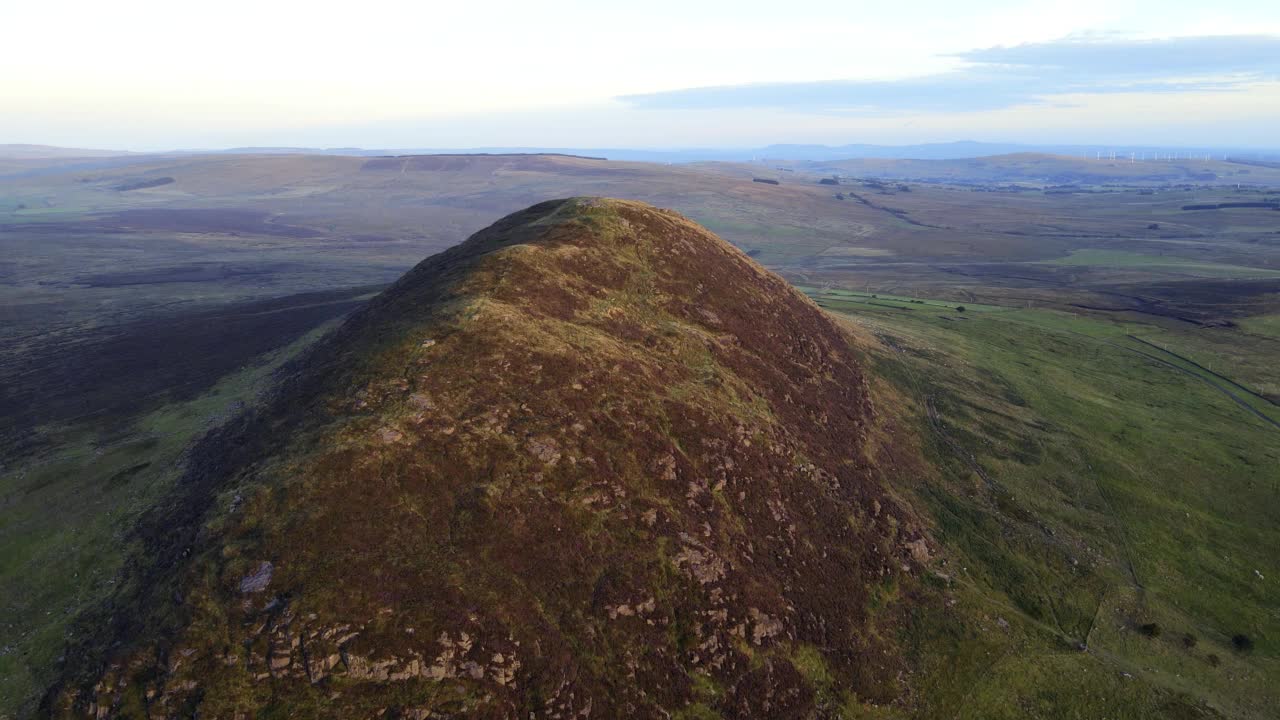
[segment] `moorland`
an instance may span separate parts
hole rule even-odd
[[[220,155],[6,158],[0,170],[0,716],[29,708],[52,676],[76,619],[111,593],[139,517],[179,478],[193,441],[260,401],[278,368],[409,268],[502,216],[546,199],[583,195],[625,197],[680,211],[793,283],[848,326],[874,372],[873,392],[917,437],[934,470],[902,479],[901,492],[927,511],[952,567],[940,573],[963,621],[958,627],[926,614],[903,630],[929,676],[918,685],[960,717],[1095,716],[1119,707],[1134,717],[1266,717],[1275,705],[1280,635],[1276,519],[1280,504],[1280,188],[1280,170],[1263,164],[1217,161],[1164,164],[1017,156],[964,161],[877,161],[656,165],[558,155],[378,156]],[[872,710],[835,696],[854,718]]]

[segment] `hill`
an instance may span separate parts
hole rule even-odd
[[[907,703],[906,654],[894,629],[904,621],[926,568],[930,543],[887,479],[911,471],[910,454],[891,444],[874,409],[858,355],[844,331],[801,294],[726,243],[675,214],[631,202],[579,199],[538,204],[421,263],[296,362],[270,406],[204,441],[187,476],[141,525],[138,552],[110,603],[83,619],[53,714],[229,717],[277,712],[315,717],[554,716],[657,716],[696,711],[735,717],[800,717],[816,713],[820,690],[835,686],[839,703]]]
[[[106,157],[128,155],[128,152],[94,149],[72,148],[45,145],[23,144],[0,144],[0,158],[7,159],[40,159]]]

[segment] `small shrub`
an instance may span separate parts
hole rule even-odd
[[[963,306],[957,306],[956,311],[962,313],[966,311],[966,308]]]
[[[1183,634],[1182,642],[1185,648],[1189,649],[1193,648],[1197,645],[1198,641],[1196,636],[1190,633]]]
[[[1160,636],[1162,632],[1161,627],[1156,623],[1147,623],[1142,625],[1138,628],[1139,632],[1146,636],[1154,638]]]
[[[1232,643],[1236,650],[1243,653],[1250,652],[1253,648],[1253,640],[1246,635],[1242,634],[1237,634],[1232,637]]]
[[[1209,654],[1207,657],[1209,664],[1214,667],[1218,667],[1220,665],[1221,661],[1218,655],[1214,654]]]

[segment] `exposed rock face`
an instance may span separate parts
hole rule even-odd
[[[811,657],[844,697],[885,704],[899,699],[904,668],[892,628],[929,546],[885,486],[872,431],[876,418],[857,357],[838,328],[805,298],[726,243],[675,214],[623,201],[577,199],[545,203],[504,219],[457,248],[425,260],[303,360],[269,409],[206,443],[181,494],[140,532],[149,550],[124,590],[109,621],[93,633],[46,704],[53,715],[238,718],[272,709],[300,717],[665,717],[697,705],[726,717],[802,717],[819,712]]]
[[[269,585],[274,567],[269,561],[263,561],[259,565],[253,572],[243,577],[239,584],[240,592],[245,593],[256,593],[264,591]]]

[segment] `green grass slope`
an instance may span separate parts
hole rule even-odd
[[[1051,311],[1006,308],[957,311],[956,303],[874,304],[852,292],[813,290],[820,303],[877,336],[874,367],[890,395],[901,399],[939,473],[921,477],[912,494],[933,516],[935,538],[953,553],[951,574],[960,608],[958,624],[974,630],[948,652],[946,627],[928,619],[915,624],[922,654],[949,659],[932,681],[940,697],[951,696],[951,717],[989,718],[1164,717],[1273,718],[1280,675],[1280,600],[1276,518],[1280,510],[1280,431],[1280,409],[1257,397],[1242,405],[1224,389],[1241,396],[1247,392],[1140,341],[1149,336],[1169,349],[1185,344],[1177,334],[1140,322],[1098,320]],[[1234,348],[1241,353],[1266,351],[1238,336]]]

